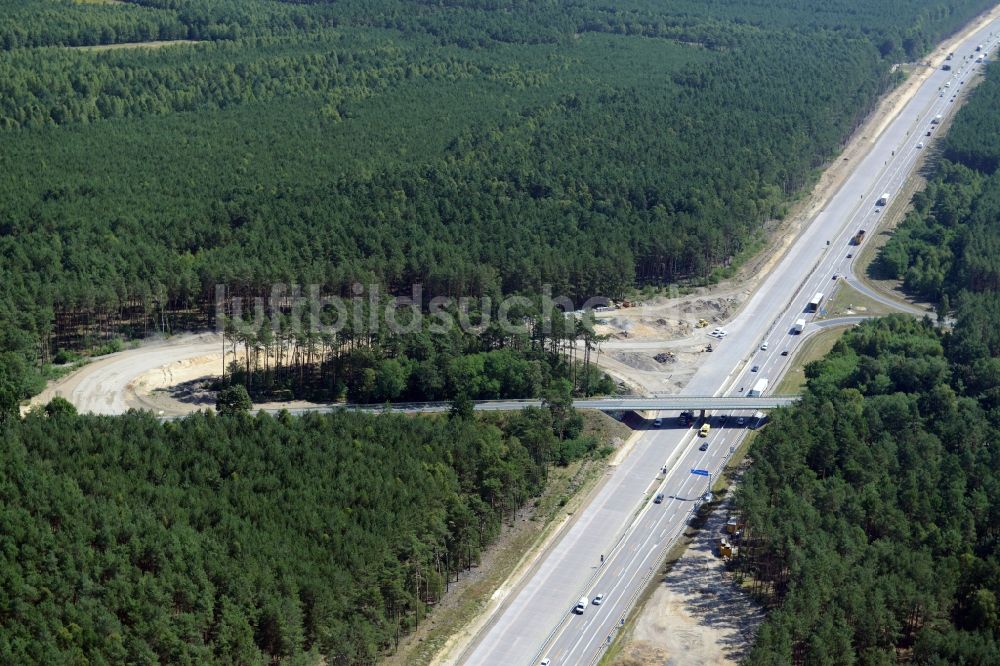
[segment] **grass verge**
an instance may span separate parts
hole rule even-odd
[[[791,395],[801,393],[806,383],[805,366],[812,361],[818,360],[826,356],[840,338],[851,326],[845,326],[832,328],[810,336],[801,346],[793,358],[792,362],[775,391],[777,395]]]
[[[884,316],[898,311],[884,303],[875,300],[861,293],[846,283],[841,283],[833,297],[825,305],[824,313],[817,319],[829,319],[855,315],[874,316]]]

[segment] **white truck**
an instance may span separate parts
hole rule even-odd
[[[805,318],[801,318],[796,320],[792,328],[792,334],[798,334],[802,333],[805,327],[806,323]]]
[[[883,206],[887,205],[890,196],[890,192],[884,192],[879,198],[875,204],[879,206]]]
[[[582,597],[574,608],[574,613],[582,615],[586,609],[588,605],[588,601],[587,597]]]
[[[939,124],[941,123],[943,119],[943,115],[942,114],[938,114],[931,120],[932,124]]]
[[[824,296],[823,292],[817,292],[814,296],[810,301],[806,309],[811,312],[817,312],[823,300]]]
[[[749,397],[760,397],[767,388],[768,386],[768,378],[760,378],[754,385],[751,389],[748,394]]]

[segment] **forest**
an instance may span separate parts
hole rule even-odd
[[[148,414],[133,412],[121,417],[77,416],[70,404],[57,398],[41,413],[1,424],[4,463],[0,468],[0,661],[6,664],[47,663],[373,663],[425,617],[459,572],[478,563],[481,551],[497,537],[502,523],[541,491],[550,465],[603,453],[570,407],[556,395],[547,408],[477,419],[462,413],[436,418],[340,413],[302,417],[200,414],[165,424]]]
[[[800,406],[778,413],[750,449],[753,462],[736,499],[748,527],[735,571],[773,608],[748,659],[748,664],[870,663],[993,664],[1000,653],[1000,448],[1000,281],[996,280],[1000,242],[1000,159],[1000,91],[993,66],[956,117],[926,190],[915,195],[913,209],[882,251],[876,270],[889,271],[916,295],[933,300],[955,326],[946,329],[899,315],[870,322],[845,334],[828,357],[807,367],[808,387]]]
[[[82,417],[61,399],[21,419],[17,403],[40,388],[46,364],[123,338],[212,326],[218,285],[225,286],[224,323],[236,299],[266,296],[277,283],[348,297],[356,283],[403,295],[419,282],[428,296],[537,296],[546,287],[578,304],[592,296],[621,296],[640,283],[708,282],[760,240],[766,222],[780,216],[899,76],[891,66],[915,58],[991,4],[988,0],[828,0],[545,1],[529,0],[131,0],[115,3],[62,0],[3,0],[0,15],[0,442],[0,660],[4,663],[373,663],[427,616],[459,571],[476,564],[508,518],[540,494],[551,466],[605,453],[569,406],[570,395],[610,388],[587,364],[594,332],[570,318],[552,332],[392,333],[387,327],[326,337],[289,330],[281,311],[271,325],[248,330],[230,318],[223,330],[233,358],[221,383],[219,410],[165,423],[146,413]],[[980,268],[955,274],[956,332],[944,335],[925,324],[896,318],[858,329],[810,373],[810,395],[757,441],[743,506],[753,539],[741,566],[781,607],[766,624],[752,658],[761,664],[850,656],[875,662],[899,649],[943,664],[997,653],[995,455],[1000,302]],[[440,419],[342,413],[301,417],[249,415],[249,395],[365,400],[456,397],[454,413]],[[950,157],[969,184],[968,209],[987,210],[990,152],[971,130]],[[541,395],[546,408],[476,419],[469,398]],[[97,48],[153,40],[168,43],[160,48]],[[933,591],[918,583],[932,575],[942,581]]]
[[[953,333],[942,334],[930,324],[900,315],[869,323],[847,334],[828,357],[808,367],[808,390],[799,406],[778,414],[751,447],[752,464],[739,491],[738,502],[748,528],[735,570],[775,607],[760,631],[747,664],[871,663],[991,664],[1000,650],[997,599],[1000,594],[1000,454],[995,444],[1000,438],[1000,361],[996,355],[966,360],[962,349],[976,338],[976,330],[959,325]]]
[[[3,390],[23,398],[39,387],[42,367],[61,352],[100,347],[108,340],[209,326],[216,284],[245,296],[266,294],[274,283],[312,285],[341,296],[358,282],[402,294],[419,282],[428,295],[536,294],[546,285],[579,303],[591,296],[619,297],[640,283],[705,282],[759,244],[764,228],[804,187],[898,77],[891,65],[918,55],[988,5],[987,0],[897,0],[858,7],[844,0],[825,4],[821,13],[807,0],[772,2],[578,2],[371,0],[280,2],[273,0],[136,0],[114,4],[42,0],[6,0],[0,31],[0,344]],[[183,42],[154,49],[93,49],[151,39]]]

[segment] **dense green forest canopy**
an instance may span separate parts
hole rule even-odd
[[[990,664],[996,661],[1000,628],[997,600],[1000,595],[1000,448],[1000,368],[996,354],[965,361],[964,347],[978,335],[974,328],[958,327],[953,334],[942,334],[929,323],[898,316],[865,325],[845,335],[827,358],[808,367],[808,390],[800,406],[778,415],[751,448],[753,464],[738,495],[748,525],[738,567],[779,603],[760,631],[748,664],[875,663]]]
[[[500,531],[501,521],[540,491],[550,464],[595,453],[596,440],[582,434],[579,416],[553,408],[476,421],[458,416],[435,419],[349,413],[293,417],[197,415],[165,425],[146,413],[112,417],[77,417],[67,402],[56,400],[43,412],[0,426],[3,464],[0,468],[0,659],[5,664],[50,663],[277,663],[371,663],[425,615],[444,592],[447,579],[473,563]]]
[[[913,57],[989,5],[988,0],[813,3],[809,1],[622,2],[355,0],[310,3],[269,0],[138,0],[121,3],[3,0],[0,27],[0,343],[35,368],[58,350],[122,334],[206,324],[215,285],[226,284],[235,293],[259,293],[275,282],[309,284],[340,294],[356,281],[403,292],[421,282],[429,295],[536,293],[544,284],[573,299],[623,294],[638,281],[702,280],[755,246],[766,221],[777,216],[895,80],[890,64]],[[98,50],[76,48],[149,40],[197,40],[161,48]],[[10,390],[25,395],[36,382],[24,380]]]

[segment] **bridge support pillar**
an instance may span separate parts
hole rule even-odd
[[[702,409],[700,413],[700,422],[704,422],[706,418],[706,409]]]

